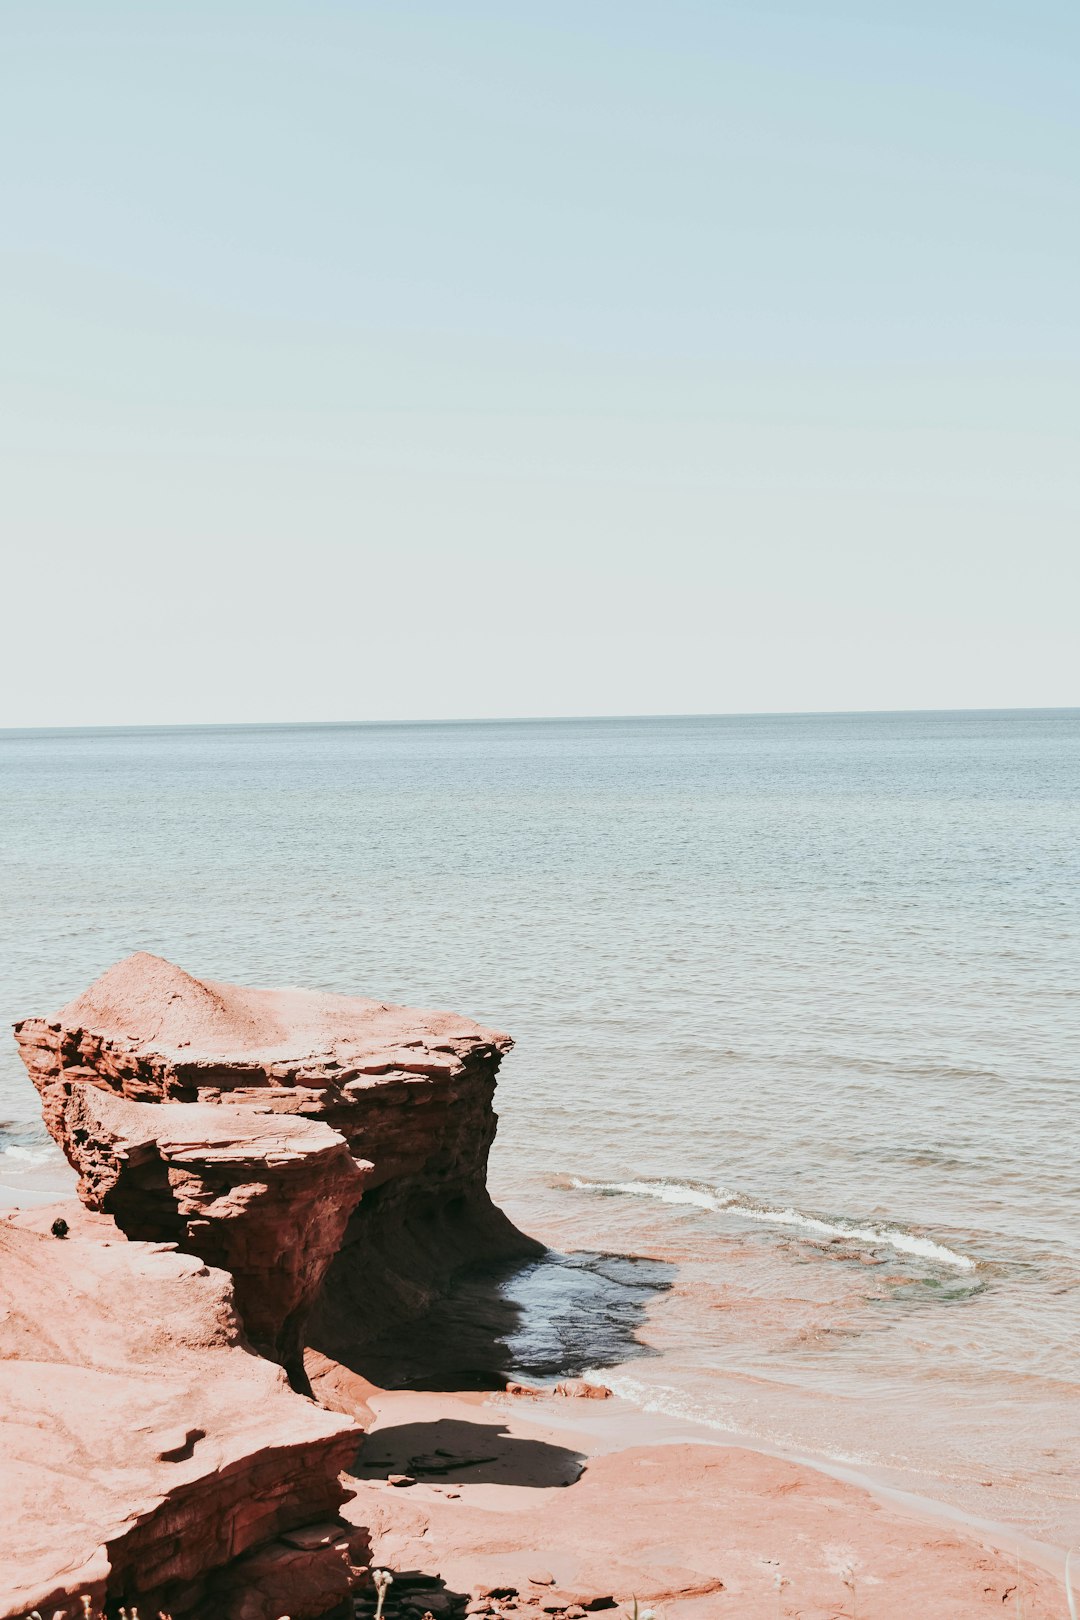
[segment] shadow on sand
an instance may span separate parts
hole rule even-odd
[[[351,1473],[358,1479],[382,1479],[395,1474],[437,1483],[492,1483],[538,1488],[570,1485],[580,1476],[585,1458],[575,1451],[542,1441],[512,1436],[501,1423],[445,1419],[435,1421],[407,1423],[380,1429],[366,1437]]]

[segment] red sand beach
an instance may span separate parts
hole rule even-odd
[[[79,1200],[38,1207],[4,1217],[0,1365],[4,1387],[0,1620],[19,1620],[33,1610],[74,1618],[84,1591],[112,1616],[121,1602],[188,1620],[341,1620],[373,1611],[372,1571],[394,1573],[385,1616],[580,1615],[639,1604],[671,1620],[837,1620],[958,1620],[999,1612],[1032,1620],[1065,1614],[1061,1552],[800,1459],[718,1439],[693,1424],[644,1413],[593,1385],[458,1391],[444,1366],[443,1388],[378,1388],[370,1367],[412,1349],[462,1264],[512,1261],[544,1252],[492,1204],[485,1185],[496,1069],[510,1039],[454,1016],[300,993],[269,996],[201,982],[154,957],[134,956],[51,1019],[26,1019],[16,1033],[51,1130],[79,1172]]]
[[[1005,1530],[995,1535],[959,1526],[801,1464],[747,1449],[702,1442],[691,1433],[643,1444],[648,1424],[621,1402],[373,1391],[367,1396],[376,1418],[361,1455],[362,1482],[344,1512],[352,1521],[372,1528],[372,1561],[392,1569],[434,1566],[451,1590],[501,1589],[516,1596],[502,1600],[502,1612],[553,1612],[557,1602],[588,1607],[609,1596],[625,1606],[635,1599],[675,1620],[739,1615],[740,1620],[863,1615],[888,1620],[917,1613],[942,1620],[993,1613],[1064,1614],[1060,1577],[1017,1553]],[[413,1478],[411,1485],[387,1484],[390,1475]]]

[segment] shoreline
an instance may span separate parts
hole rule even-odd
[[[77,1535],[100,1564],[100,1596],[208,1620],[219,1595],[235,1593],[230,1620],[341,1620],[353,1592],[363,1620],[372,1569],[395,1574],[386,1620],[499,1615],[570,1620],[639,1601],[668,1620],[910,1620],[963,1620],[993,1606],[1036,1620],[1063,1615],[1062,1548],[861,1464],[861,1456],[912,1459],[874,1445],[874,1402],[845,1400],[864,1446],[821,1391],[798,1423],[755,1434],[710,1421],[711,1408],[679,1399],[680,1345],[704,1347],[707,1365],[757,1367],[760,1352],[735,1252],[695,1274],[696,1250],[668,1246],[660,1229],[624,1217],[551,1223],[542,1198],[491,1199],[487,1178],[496,1074],[511,1037],[453,1014],[299,989],[261,990],[201,979],[143,951],[118,963],[57,1015],[20,1020],[15,1034],[51,1134],[79,1176],[76,1199],[56,1199],[72,1171],[17,1156],[9,1176],[33,1211],[5,1224],[20,1306],[7,1328],[10,1383],[26,1385],[34,1442],[11,1430],[28,1545],[49,1569],[28,1571],[25,1590],[71,1596],[56,1559]],[[786,1285],[769,1299],[775,1332],[832,1331],[853,1294],[813,1267],[804,1286]],[[695,1341],[659,1301],[693,1299],[700,1284],[731,1314],[714,1340],[711,1317]],[[935,1444],[922,1460],[949,1462],[943,1407],[914,1378],[910,1396]],[[51,1534],[42,1545],[35,1480],[49,1445],[60,1460]],[[138,1392],[145,1420],[132,1429],[112,1416],[119,1375]],[[619,1375],[652,1351],[675,1388]],[[129,1329],[152,1283],[161,1295],[141,1337]],[[82,1524],[87,1456],[98,1470],[92,1523]],[[786,1399],[766,1364],[736,1376]]]
[[[571,1409],[552,1426],[603,1441],[608,1429],[618,1432],[621,1439],[610,1450],[627,1449],[633,1445],[666,1446],[690,1443],[751,1452],[818,1473],[858,1489],[896,1511],[906,1513],[923,1522],[935,1522],[984,1539],[1042,1569],[1063,1582],[1065,1558],[1069,1548],[1035,1538],[1004,1520],[976,1515],[938,1497],[904,1489],[866,1467],[842,1463],[815,1453],[773,1445],[751,1434],[728,1430],[722,1435],[705,1423],[645,1409],[615,1393],[604,1403],[558,1402]],[[519,1398],[495,1394],[480,1397],[496,1411]],[[597,1373],[594,1380],[602,1383],[603,1373]],[[587,1404],[594,1410],[576,1410]]]
[[[671,1437],[744,1448],[808,1466],[923,1514],[997,1538],[1050,1569],[1062,1570],[1066,1550],[1080,1534],[1074,1474],[1032,1470],[1027,1478],[1017,1459],[1037,1460],[1038,1413],[1024,1449],[1007,1464],[972,1445],[964,1453],[933,1441],[939,1419],[930,1388],[931,1403],[920,1410],[919,1447],[898,1445],[897,1417],[874,1391],[852,1390],[845,1400],[779,1368],[709,1365],[682,1354],[681,1331],[700,1327],[689,1315],[704,1286],[726,1307],[727,1279],[699,1278],[689,1246],[654,1229],[630,1252],[617,1241],[635,1236],[611,1221],[584,1233],[579,1223],[528,1218],[527,1204],[501,1188],[503,1206],[548,1244],[553,1257],[594,1250],[639,1264],[670,1267],[678,1274],[673,1286],[648,1296],[633,1336],[646,1353],[619,1360],[600,1359],[550,1376],[565,1377],[572,1371],[612,1386],[644,1436]],[[725,1333],[742,1332],[752,1352],[757,1321],[738,1317]],[[740,1293],[737,1274],[730,1279],[736,1307],[755,1302]],[[942,1405],[941,1416],[951,1421],[959,1408]],[[511,1371],[510,1377],[531,1378],[529,1372]]]
[[[376,1526],[371,1558],[401,1569],[422,1551],[449,1587],[516,1586],[524,1613],[539,1601],[528,1585],[526,1564],[550,1566],[557,1592],[656,1604],[666,1620],[704,1620],[707,1615],[854,1614],[843,1580],[847,1568],[869,1596],[857,1612],[886,1617],[908,1615],[916,1602],[926,1615],[951,1620],[981,1611],[992,1587],[998,1602],[1013,1601],[1018,1583],[1026,1616],[1066,1614],[1062,1550],[1016,1537],[1005,1525],[979,1524],[946,1505],[901,1494],[864,1477],[717,1437],[686,1420],[677,1425],[614,1397],[601,1401],[480,1393],[369,1389],[365,1398],[375,1418],[361,1452],[356,1495],[344,1516]],[[464,1437],[484,1454],[431,1478],[424,1474],[434,1459],[406,1455],[442,1437],[451,1453]],[[406,1487],[387,1483],[413,1460],[421,1464]],[[556,1450],[562,1455],[565,1477],[543,1477],[543,1468],[557,1469]],[[778,1608],[776,1574],[792,1587]],[[712,1579],[712,1592],[693,1588]]]
[[[383,1389],[359,1379],[370,1392],[367,1403],[377,1417],[369,1432],[386,1427],[382,1417],[407,1401],[464,1403],[493,1414],[512,1416],[518,1426],[546,1427],[580,1438],[588,1455],[610,1454],[638,1447],[704,1446],[752,1453],[819,1474],[856,1489],[896,1512],[926,1525],[938,1525],[977,1538],[1063,1582],[1067,1544],[1042,1540],[1006,1519],[975,1513],[929,1491],[911,1490],[889,1477],[888,1469],[838,1460],[808,1448],[780,1446],[751,1432],[714,1426],[704,1419],[679,1415],[641,1405],[616,1391],[604,1402],[562,1400],[541,1393],[537,1400],[475,1390],[438,1392],[404,1387]],[[73,1196],[75,1175],[56,1149],[56,1155],[11,1167],[0,1184],[0,1209],[41,1209]],[[618,1378],[624,1367],[593,1367],[584,1376],[599,1383]],[[553,1253],[559,1251],[551,1233]]]
[[[472,1620],[515,1615],[521,1620],[579,1620],[596,1609],[631,1613],[634,1600],[664,1620],[903,1620],[917,1607],[925,1620],[972,1620],[990,1605],[1037,1620],[1066,1615],[1062,1552],[933,1501],[891,1489],[849,1469],[764,1449],[739,1436],[721,1438],[698,1423],[643,1411],[622,1398],[583,1399],[535,1385],[527,1392],[382,1389],[324,1356],[313,1356],[314,1409],[351,1415],[364,1431],[341,1478],[348,1497],[337,1511],[361,1564],[392,1570],[400,1586],[386,1620],[457,1615],[466,1602]],[[49,1214],[63,1211],[110,1251],[109,1222],[65,1200],[13,1224],[45,1231]],[[328,1520],[310,1530],[320,1547],[334,1527]],[[192,1262],[178,1254],[167,1263],[192,1274]],[[361,1586],[356,1615],[365,1620],[366,1587]]]
[[[690,1442],[751,1451],[809,1469],[861,1490],[893,1508],[988,1539],[1063,1580],[1065,1559],[1069,1549],[1067,1542],[1042,1539],[1006,1518],[979,1514],[928,1490],[916,1490],[896,1482],[887,1466],[843,1461],[810,1448],[777,1444],[748,1431],[714,1426],[704,1420],[680,1416],[645,1407],[613,1390],[612,1400],[604,1404],[612,1410],[595,1413],[596,1433],[600,1433],[606,1418],[620,1420],[628,1430],[641,1431],[641,1444],[666,1445]],[[575,1426],[592,1433],[588,1417],[583,1413]],[[601,1383],[605,1378],[604,1370],[598,1369],[585,1375]],[[620,1369],[611,1369],[608,1375],[617,1379]]]

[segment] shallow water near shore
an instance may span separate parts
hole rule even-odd
[[[1058,712],[0,733],[3,888],[0,951],[3,1020],[56,1009],[117,958],[141,947],[170,957],[197,974],[251,983],[311,985],[463,1010],[516,1035],[501,1080],[492,1187],[514,1218],[564,1252],[652,1256],[663,1270],[606,1274],[547,1260],[508,1278],[507,1362],[538,1377],[599,1362],[604,1380],[641,1409],[866,1471],[1059,1545],[1080,1539],[1080,987],[1080,712]],[[11,1042],[0,1049],[0,1177],[14,1198],[47,1197],[66,1183]]]

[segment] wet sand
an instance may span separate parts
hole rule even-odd
[[[482,1394],[380,1391],[368,1386],[364,1395],[375,1420],[362,1452],[347,1518],[370,1529],[372,1564],[436,1574],[448,1592],[514,1591],[515,1596],[491,1601],[490,1612],[551,1613],[559,1602],[587,1607],[606,1599],[654,1608],[668,1620],[700,1620],[729,1614],[743,1620],[847,1616],[891,1620],[957,1620],[993,1612],[1038,1617],[1066,1614],[1060,1553],[1028,1542],[1021,1551],[1009,1530],[961,1522],[959,1517],[787,1458],[717,1441],[705,1431],[646,1415],[622,1402]],[[389,1476],[404,1476],[416,1483],[390,1484]]]

